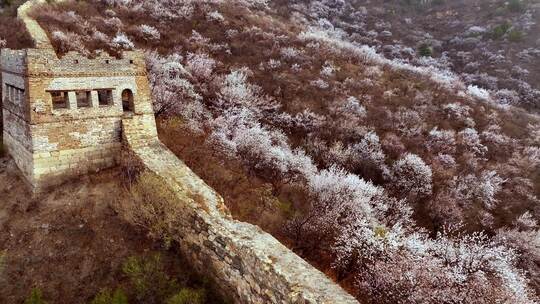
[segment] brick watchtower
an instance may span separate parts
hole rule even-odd
[[[28,182],[36,189],[61,182],[68,178],[116,165],[122,145],[122,120],[129,119],[150,137],[157,136],[143,53],[137,52],[124,52],[122,60],[103,53],[93,60],[71,52],[59,59],[51,48],[38,49],[15,50],[3,49],[0,54],[0,64],[2,76],[3,140],[8,153],[12,156]]]

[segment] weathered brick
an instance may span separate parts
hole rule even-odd
[[[125,115],[122,105],[122,91],[129,90],[133,97],[131,105],[132,116],[137,126],[134,130],[136,137],[157,136],[143,54],[139,52],[125,52],[121,60],[103,53],[93,60],[74,52],[69,53],[59,59],[51,48],[19,50],[2,49],[0,56],[3,86],[9,85],[18,88],[23,94],[23,99],[9,100],[3,97],[4,140],[5,145],[26,178],[36,188],[40,188],[40,181],[44,181],[44,172],[52,172],[61,177],[58,181],[74,176],[76,172],[85,172],[89,169],[98,170],[116,165],[116,156],[122,148],[122,120]],[[51,92],[69,92],[66,102],[67,108],[54,108]],[[106,105],[100,105],[98,90],[105,90],[111,93],[112,100]],[[89,92],[78,96],[89,96],[90,100],[86,103],[77,102],[77,92]],[[48,175],[47,185],[52,182]]]

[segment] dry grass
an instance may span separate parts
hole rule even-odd
[[[121,205],[121,212],[128,221],[134,224],[150,231],[151,235],[158,240],[171,240],[171,234],[180,215],[178,214],[183,210],[176,196],[161,178],[147,171],[143,171],[138,177],[128,190],[130,194],[130,200]]]

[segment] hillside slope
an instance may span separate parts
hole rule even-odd
[[[19,176],[13,161],[7,158],[0,158],[0,264],[0,303],[21,303],[29,296],[32,289],[40,289],[44,300],[56,304],[89,303],[103,290],[123,290],[131,303],[161,303],[164,296],[171,291],[164,289],[185,287],[206,288],[206,303],[222,303],[221,299],[213,295],[206,282],[195,275],[189,265],[189,261],[183,260],[178,252],[164,248],[163,243],[152,239],[122,218],[116,211],[118,205],[131,199],[121,182],[122,178],[117,170],[110,170],[89,176],[60,186],[49,193],[32,196],[28,191],[28,187]],[[126,271],[128,262],[141,261],[138,267],[147,267],[140,273]],[[141,292],[139,285],[149,283],[153,284]],[[174,285],[169,281],[171,277],[175,280]],[[141,281],[134,284],[134,277]]]
[[[500,99],[506,95],[528,104],[528,97],[474,84],[459,69],[414,55],[406,61],[378,52],[379,42],[366,40],[352,29],[373,23],[383,37],[392,37],[383,31],[393,19],[385,15],[388,8],[398,9],[396,2],[383,2],[386,9],[367,16],[359,6],[363,1],[350,1],[356,10],[344,10],[349,4],[343,1],[311,1],[311,7],[295,1],[270,3],[260,0],[212,1],[141,1],[96,0],[43,6],[33,14],[46,29],[60,55],[73,49],[93,56],[99,48],[118,55],[123,49],[145,48],[162,140],[225,198],[236,217],[262,226],[367,303],[533,303],[538,302],[540,253],[538,222],[540,215],[540,117]],[[357,19],[327,20],[319,12],[341,18],[341,13],[357,13]],[[482,60],[477,73],[487,61]]]
[[[343,30],[349,35],[351,40],[374,47],[388,58],[402,60],[419,65],[434,65],[454,71],[468,84],[477,85],[490,90],[499,91],[496,99],[499,103],[518,105],[537,112],[540,108],[539,98],[540,88],[540,2],[536,0],[476,0],[470,1],[454,0],[404,1],[400,0],[377,2],[358,0],[354,1],[296,0],[294,1],[277,1],[272,5],[278,10],[286,11],[285,15],[290,15],[292,11],[297,13],[309,23],[335,27]]]

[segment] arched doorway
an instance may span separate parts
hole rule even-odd
[[[130,89],[126,89],[122,91],[122,103],[123,111],[126,112],[133,112],[134,110],[134,99],[132,91]]]

